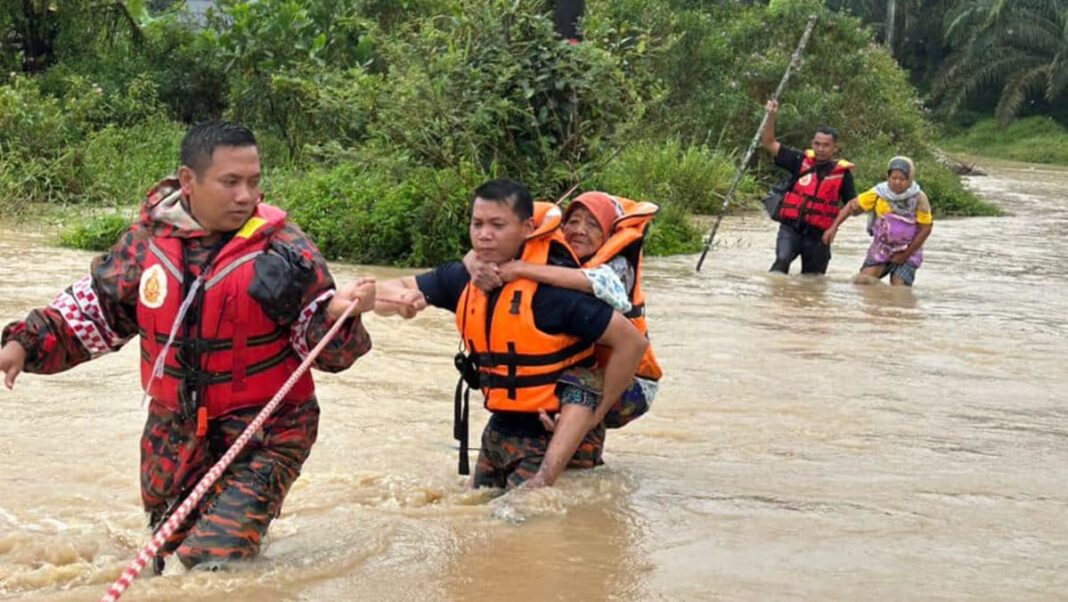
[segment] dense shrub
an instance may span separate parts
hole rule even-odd
[[[992,210],[963,189],[957,177],[934,162],[927,148],[935,134],[906,76],[855,18],[827,12],[817,0],[699,2],[692,0],[589,0],[582,27],[585,42],[571,46],[555,35],[544,0],[220,0],[206,23],[197,25],[176,13],[128,12],[135,3],[58,3],[46,16],[58,33],[46,69],[32,77],[0,74],[0,209],[9,216],[40,202],[128,208],[157,179],[175,168],[178,140],[189,123],[222,116],[246,123],[258,135],[269,197],[287,208],[330,257],[366,262],[426,265],[458,256],[465,249],[468,194],[487,177],[509,176],[525,182],[538,198],[553,198],[575,183],[662,205],[647,246],[652,253],[688,252],[700,243],[689,216],[718,212],[740,155],[762,115],[763,102],[777,84],[809,13],[821,18],[803,64],[783,97],[777,132],[782,142],[804,147],[816,126],[830,123],[842,131],[842,154],[858,163],[858,186],[880,180],[888,156],[905,153],[917,160],[921,178],[939,214],[987,214]],[[770,159],[759,150],[752,177],[744,178],[731,209],[748,208],[773,176]],[[105,216],[64,237],[68,244],[95,244],[117,220]],[[0,10],[0,28],[9,32],[22,13]],[[152,1],[154,11],[174,3]]]
[[[719,212],[725,195],[736,172],[736,159],[700,146],[686,146],[676,138],[662,142],[643,141],[629,146],[607,165],[602,173],[594,176],[588,187],[606,190],[626,197],[650,201],[663,205],[672,205],[689,213],[710,214]],[[747,176],[742,179],[732,207],[743,207],[746,200],[756,196],[758,188],[753,179]]]
[[[127,128],[107,127],[88,138],[83,145],[84,163],[88,173],[92,174],[90,189],[93,197],[103,201],[121,204],[138,203],[144,199],[145,192],[158,180],[176,171],[178,164],[178,147],[185,130],[182,125],[162,118],[156,118]]]
[[[579,167],[602,155],[625,126],[641,117],[648,88],[640,88],[624,68],[624,62],[645,52],[644,46],[617,46],[614,53],[594,43],[570,46],[555,35],[541,0],[460,0],[457,14],[423,19],[410,24],[406,35],[398,35],[382,48],[392,74],[375,129],[382,138],[425,164],[440,168],[470,161],[486,171],[496,171],[520,179],[539,191],[566,187]]]
[[[367,33],[372,25],[358,14],[355,0],[299,2],[292,0],[265,0],[254,2],[227,0],[211,20],[218,60],[225,64],[229,81],[228,116],[238,122],[262,125],[287,141],[291,155],[298,155],[305,144],[322,143],[332,136],[347,142],[359,141],[366,119],[359,113],[360,103],[351,111],[341,111],[349,101],[358,100],[371,88],[370,80],[360,76],[361,65],[371,58],[372,48]]]
[[[460,257],[467,246],[467,216],[471,191],[488,176],[471,167],[462,165],[460,169],[417,167],[397,171],[368,169],[368,166],[349,163],[328,169],[280,174],[271,179],[267,197],[288,210],[291,218],[309,234],[326,257],[365,263],[398,263],[404,265],[429,265]]]
[[[41,93],[34,81],[20,77],[12,85],[0,87],[0,206],[17,215],[34,203],[74,203],[111,204],[136,200],[152,181],[176,169],[177,144],[184,128],[162,117],[158,111],[147,108],[153,95],[144,91],[152,84],[132,85],[128,96],[109,97],[77,74],[69,74],[62,79],[68,94],[58,98]],[[103,127],[101,115],[109,111],[108,104],[124,102],[143,110],[137,123]]]
[[[60,234],[59,242],[63,246],[79,249],[105,251],[113,246],[132,221],[133,217],[117,213],[107,213],[93,216],[66,228]]]

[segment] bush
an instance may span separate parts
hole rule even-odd
[[[79,125],[71,119],[63,101],[58,98],[42,94],[36,82],[29,77],[15,77],[8,85],[0,86],[0,158],[7,160],[14,155],[26,157],[54,157],[63,147],[80,138],[83,133]],[[95,102],[91,96],[81,101],[82,105]]]
[[[702,234],[693,223],[688,213],[673,205],[662,206],[651,226],[644,248],[645,254],[650,256],[694,253],[701,249]]]
[[[88,220],[63,230],[60,234],[59,242],[62,246],[79,249],[104,252],[108,250],[118,241],[120,236],[131,223],[132,218],[119,214],[112,213],[89,218]]]
[[[361,263],[404,262],[411,248],[410,232],[403,222],[412,213],[411,194],[388,178],[349,166],[341,166],[328,171],[291,174],[276,185],[272,185],[273,198],[289,211],[291,217],[314,240],[326,257],[337,259],[343,258]]]
[[[161,117],[126,128],[108,127],[92,135],[82,146],[85,168],[90,175],[89,195],[110,204],[128,204],[142,201],[147,190],[159,179],[176,172],[179,163],[178,149],[186,127]]]
[[[419,20],[382,47],[390,71],[388,90],[382,100],[375,129],[382,140],[437,169],[468,162],[487,172],[506,174],[527,183],[533,190],[549,191],[566,188],[582,166],[602,156],[627,125],[641,117],[645,99],[655,90],[639,86],[625,66],[649,50],[641,39],[609,46],[594,44],[568,45],[556,35],[541,0],[459,0],[456,14]]]
[[[361,77],[359,72],[372,56],[371,37],[366,34],[373,25],[358,14],[355,0],[317,0],[302,3],[291,0],[265,0],[254,2],[230,0],[222,3],[222,11],[211,19],[213,39],[218,49],[216,60],[225,65],[229,80],[228,117],[261,130],[268,129],[286,140],[291,155],[298,156],[305,144],[318,144],[334,138],[350,143],[361,138],[366,117],[358,114],[362,103],[354,103],[353,111],[337,111],[368,94],[374,80]],[[324,120],[322,113],[332,109],[335,115]],[[340,132],[331,128],[341,124]]]
[[[197,30],[175,18],[161,18],[153,22],[146,30],[146,40],[145,51],[149,65],[147,69],[158,88],[160,101],[165,104],[171,118],[183,123],[192,124],[221,116],[227,107],[230,85],[225,68],[226,63],[219,58],[219,50],[215,39],[209,32]]]
[[[178,142],[182,134],[182,127],[161,117],[157,111],[147,109],[154,97],[151,84],[146,80],[135,79],[127,96],[109,98],[78,74],[68,74],[51,82],[62,82],[68,93],[61,99],[42,94],[31,78],[17,78],[10,86],[0,86],[0,207],[13,213],[21,213],[34,203],[61,203],[115,204],[137,200],[152,181],[175,170]],[[125,128],[115,125],[96,131],[108,111],[109,103],[141,103],[142,113],[137,124]]]
[[[657,0],[630,0],[623,2],[591,2],[605,20],[627,23],[637,21],[657,36],[670,42],[653,67],[669,91],[665,99],[648,118],[646,130],[727,149],[746,148],[762,116],[764,102],[776,88],[802,32],[809,13],[815,12],[820,16],[805,54],[802,68],[795,71],[783,97],[777,132],[781,140],[797,147],[806,143],[817,126],[831,124],[840,130],[847,146],[858,154],[869,144],[897,146],[912,151],[925,147],[931,133],[914,90],[888,53],[871,43],[871,35],[858,19],[827,11],[813,2],[775,2],[769,7],[736,3],[674,3]]]
[[[386,170],[380,171],[353,164],[343,164],[329,169],[281,174],[271,180],[269,198],[287,210],[292,218],[316,243],[325,257],[364,263],[388,263],[406,265],[430,265],[461,257],[467,245],[468,202],[471,191],[487,177],[469,166],[456,169],[411,168],[398,178]]]
[[[737,169],[733,158],[701,146],[688,146],[677,139],[670,139],[662,143],[647,141],[630,145],[606,166],[602,174],[593,176],[584,188],[603,190],[629,198],[673,206],[690,213],[711,214],[719,212],[725,195]],[[758,188],[751,176],[744,176],[731,208],[743,207],[747,199],[758,195]]]
[[[39,202],[62,203],[76,201],[82,198],[89,175],[85,169],[76,145],[85,134],[88,127],[84,121],[99,105],[99,95],[91,92],[68,102],[42,94],[33,79],[18,76],[10,85],[0,87],[0,205],[6,213],[22,213],[30,204]]]
[[[703,146],[687,146],[676,138],[662,143],[647,141],[629,146],[604,169],[603,173],[594,176],[582,187],[605,191],[632,199],[657,203],[661,209],[652,225],[645,248],[648,255],[663,255],[695,252],[700,248],[701,232],[693,225],[690,215],[694,213],[711,214],[720,212],[723,199],[736,172],[733,159]],[[745,176],[739,186],[730,208],[743,207],[759,190],[752,177]]]

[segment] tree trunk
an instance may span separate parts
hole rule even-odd
[[[54,61],[54,42],[58,32],[54,17],[53,11],[46,0],[22,0],[23,12],[23,18],[20,32],[21,36],[23,59],[23,71],[27,73],[34,73],[42,71]]]
[[[896,0],[887,0],[887,15],[885,28],[886,32],[885,41],[886,39],[886,45],[892,57],[894,54],[894,36],[896,17]]]

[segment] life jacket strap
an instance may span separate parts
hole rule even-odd
[[[556,352],[545,354],[522,354],[514,353],[514,344],[510,343],[509,352],[501,353],[485,352],[476,355],[479,367],[514,366],[546,366],[564,362],[569,358],[579,354],[589,347],[589,343],[580,340],[569,346]]]
[[[507,390],[511,399],[515,398],[514,392],[518,389],[544,386],[550,384],[555,383],[564,372],[565,367],[545,374],[523,376],[492,374],[494,373],[482,372],[482,386],[486,388]]]
[[[231,381],[233,377],[232,371],[218,372],[194,369],[177,366],[165,365],[163,371],[165,376],[176,379],[183,379],[195,387],[223,384]],[[280,364],[291,357],[297,357],[291,347],[286,347],[276,354],[272,356],[248,366],[246,372],[247,377],[270,369]],[[146,362],[149,357],[147,350],[142,350],[142,357]]]
[[[469,406],[470,386],[467,386],[466,378],[468,374],[469,358],[461,352],[454,357],[456,366],[460,372],[455,391],[454,400],[454,430],[453,437],[459,444],[458,461],[458,473],[465,476],[470,474],[469,445]]]

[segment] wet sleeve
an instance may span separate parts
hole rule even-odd
[[[418,289],[424,296],[428,304],[443,309],[454,312],[464,289],[470,281],[470,276],[466,269],[461,262],[454,261],[443,264],[427,272],[420,274],[415,277]]]
[[[916,211],[916,220],[918,224],[928,225],[933,223],[933,218],[931,206],[926,194],[921,193],[918,200]]]
[[[330,300],[336,292],[335,284],[323,257],[313,243],[293,224],[287,224],[272,237],[272,244],[285,245],[293,252],[303,257],[311,263],[313,274],[306,284],[301,302],[302,309],[290,327],[290,342],[295,351],[304,359],[322,339],[332,325],[326,312]],[[348,368],[360,357],[369,352],[372,346],[371,339],[362,322],[361,316],[357,315],[348,319],[334,337],[325,346],[313,364],[317,369],[327,372],[338,372]]]
[[[59,293],[46,307],[32,310],[24,320],[8,324],[3,330],[2,344],[12,340],[19,342],[27,351],[26,372],[42,374],[59,373],[82,363],[118,349],[137,333],[136,308],[141,263],[146,247],[140,226],[136,225],[128,229],[107,254],[95,258],[91,263],[90,272]]]
[[[839,198],[841,202],[845,203],[851,200],[857,196],[854,179],[853,176],[852,171],[846,171],[842,179],[842,184],[839,190]]]
[[[536,291],[533,302],[533,309],[537,328],[548,334],[565,334],[577,337],[591,344],[602,337],[606,330],[613,314],[613,309],[603,302],[589,295],[578,292],[545,285],[540,285]]]
[[[873,188],[857,196],[858,205],[863,211],[868,212],[874,209],[878,200],[878,196],[874,188]]]
[[[629,299],[629,290],[633,290],[634,278],[634,272],[624,257],[617,257],[612,260],[595,268],[583,269],[584,274],[590,283],[594,296],[609,305],[615,310],[625,314],[632,309],[632,304]]]
[[[775,158],[775,164],[779,167],[788,171],[796,177],[800,172],[801,167],[803,160],[803,153],[797,149],[780,143],[780,148],[778,153]]]

